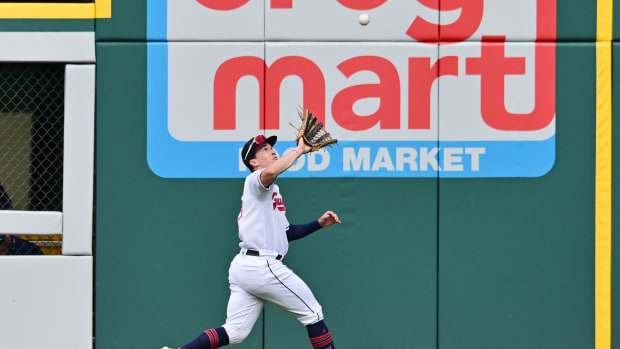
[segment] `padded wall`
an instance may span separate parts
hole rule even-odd
[[[596,2],[572,1],[524,1],[482,1],[481,24],[475,31],[435,31],[405,35],[413,17],[420,16],[432,23],[449,23],[459,18],[456,9],[436,10],[417,2],[394,0],[370,10],[353,9],[330,0],[305,3],[269,0],[249,2],[265,12],[248,11],[250,31],[242,25],[245,8],[214,12],[191,1],[113,2],[113,19],[97,19],[97,162],[96,345],[105,348],[148,348],[183,344],[205,329],[223,324],[228,295],[227,270],[238,244],[235,220],[239,209],[243,173],[237,161],[226,163],[231,156],[210,157],[209,141],[226,145],[222,152],[234,152],[251,133],[278,133],[284,152],[292,132],[283,126],[259,130],[259,119],[265,122],[272,114],[260,116],[260,79],[269,82],[269,70],[238,80],[236,128],[228,133],[215,133],[213,122],[215,73],[226,60],[247,55],[265,60],[269,65],[281,57],[300,56],[314,62],[323,75],[326,89],[309,93],[307,102],[298,76],[282,81],[279,125],[295,120],[291,108],[305,102],[323,106],[328,125],[339,131],[343,146],[328,150],[333,159],[352,143],[366,141],[379,171],[337,171],[329,175],[307,170],[279,179],[291,223],[303,223],[330,209],[337,212],[344,223],[292,243],[285,263],[308,283],[323,306],[327,323],[339,348],[594,348],[594,194],[596,110]],[[399,130],[347,130],[338,123],[338,108],[332,107],[337,94],[351,85],[379,83],[378,73],[362,72],[345,78],[338,64],[361,55],[379,57],[394,65],[401,99],[393,111],[402,122]],[[506,62],[506,104],[508,113],[529,114],[540,103],[553,102],[553,121],[529,133],[522,130],[499,130],[482,123],[483,96],[482,77],[470,63],[501,42],[505,57],[525,57],[522,69],[517,61]],[[304,328],[289,314],[269,304],[242,348],[309,348]],[[429,88],[429,129],[423,131],[407,129],[411,89],[420,79],[409,71],[412,57],[436,59],[455,55],[438,65]],[[410,142],[415,147],[463,148],[446,163],[446,154],[437,155],[439,171],[427,157],[429,172],[413,171],[390,172],[386,157],[375,157],[384,146],[396,160],[391,142]],[[510,141],[509,152],[480,165],[494,170],[479,176],[465,152],[467,147],[493,147]],[[537,48],[553,44],[554,92],[550,98],[535,79],[549,65],[537,67]],[[153,125],[160,125],[176,139],[167,147],[150,148],[162,133],[150,133]],[[312,11],[326,13],[315,31],[300,25]],[[353,109],[370,116],[381,104],[367,100]],[[360,27],[356,15],[368,11],[372,23]],[[504,35],[506,41],[483,42],[481,37]],[[556,23],[551,32],[536,32],[549,23]],[[437,45],[438,38],[460,42]]]

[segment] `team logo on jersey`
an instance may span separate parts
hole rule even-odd
[[[273,206],[273,210],[286,211],[286,208],[283,200],[281,196],[280,195],[279,197],[277,192],[275,192],[272,194]]]

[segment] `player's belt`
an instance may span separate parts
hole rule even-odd
[[[255,250],[252,250],[248,249],[245,254],[247,255],[254,256],[260,256],[260,252]],[[282,259],[282,255],[278,254],[275,258],[278,260],[280,260]]]

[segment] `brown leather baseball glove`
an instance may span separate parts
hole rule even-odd
[[[291,124],[297,131],[297,142],[301,137],[307,145],[311,147],[310,153],[316,151],[326,146],[330,146],[337,143],[337,139],[332,138],[330,133],[325,130],[324,126],[321,122],[317,122],[317,118],[307,109],[303,110],[299,108],[298,113],[301,120],[301,124],[298,128],[295,125]]]

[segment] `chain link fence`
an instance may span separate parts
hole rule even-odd
[[[10,209],[32,211],[62,211],[63,136],[64,124],[64,82],[65,64],[30,64],[0,63],[0,209]],[[46,254],[61,254],[62,235],[45,236],[35,235],[26,235],[4,240],[26,240],[37,246]],[[0,255],[4,251],[0,243]]]

